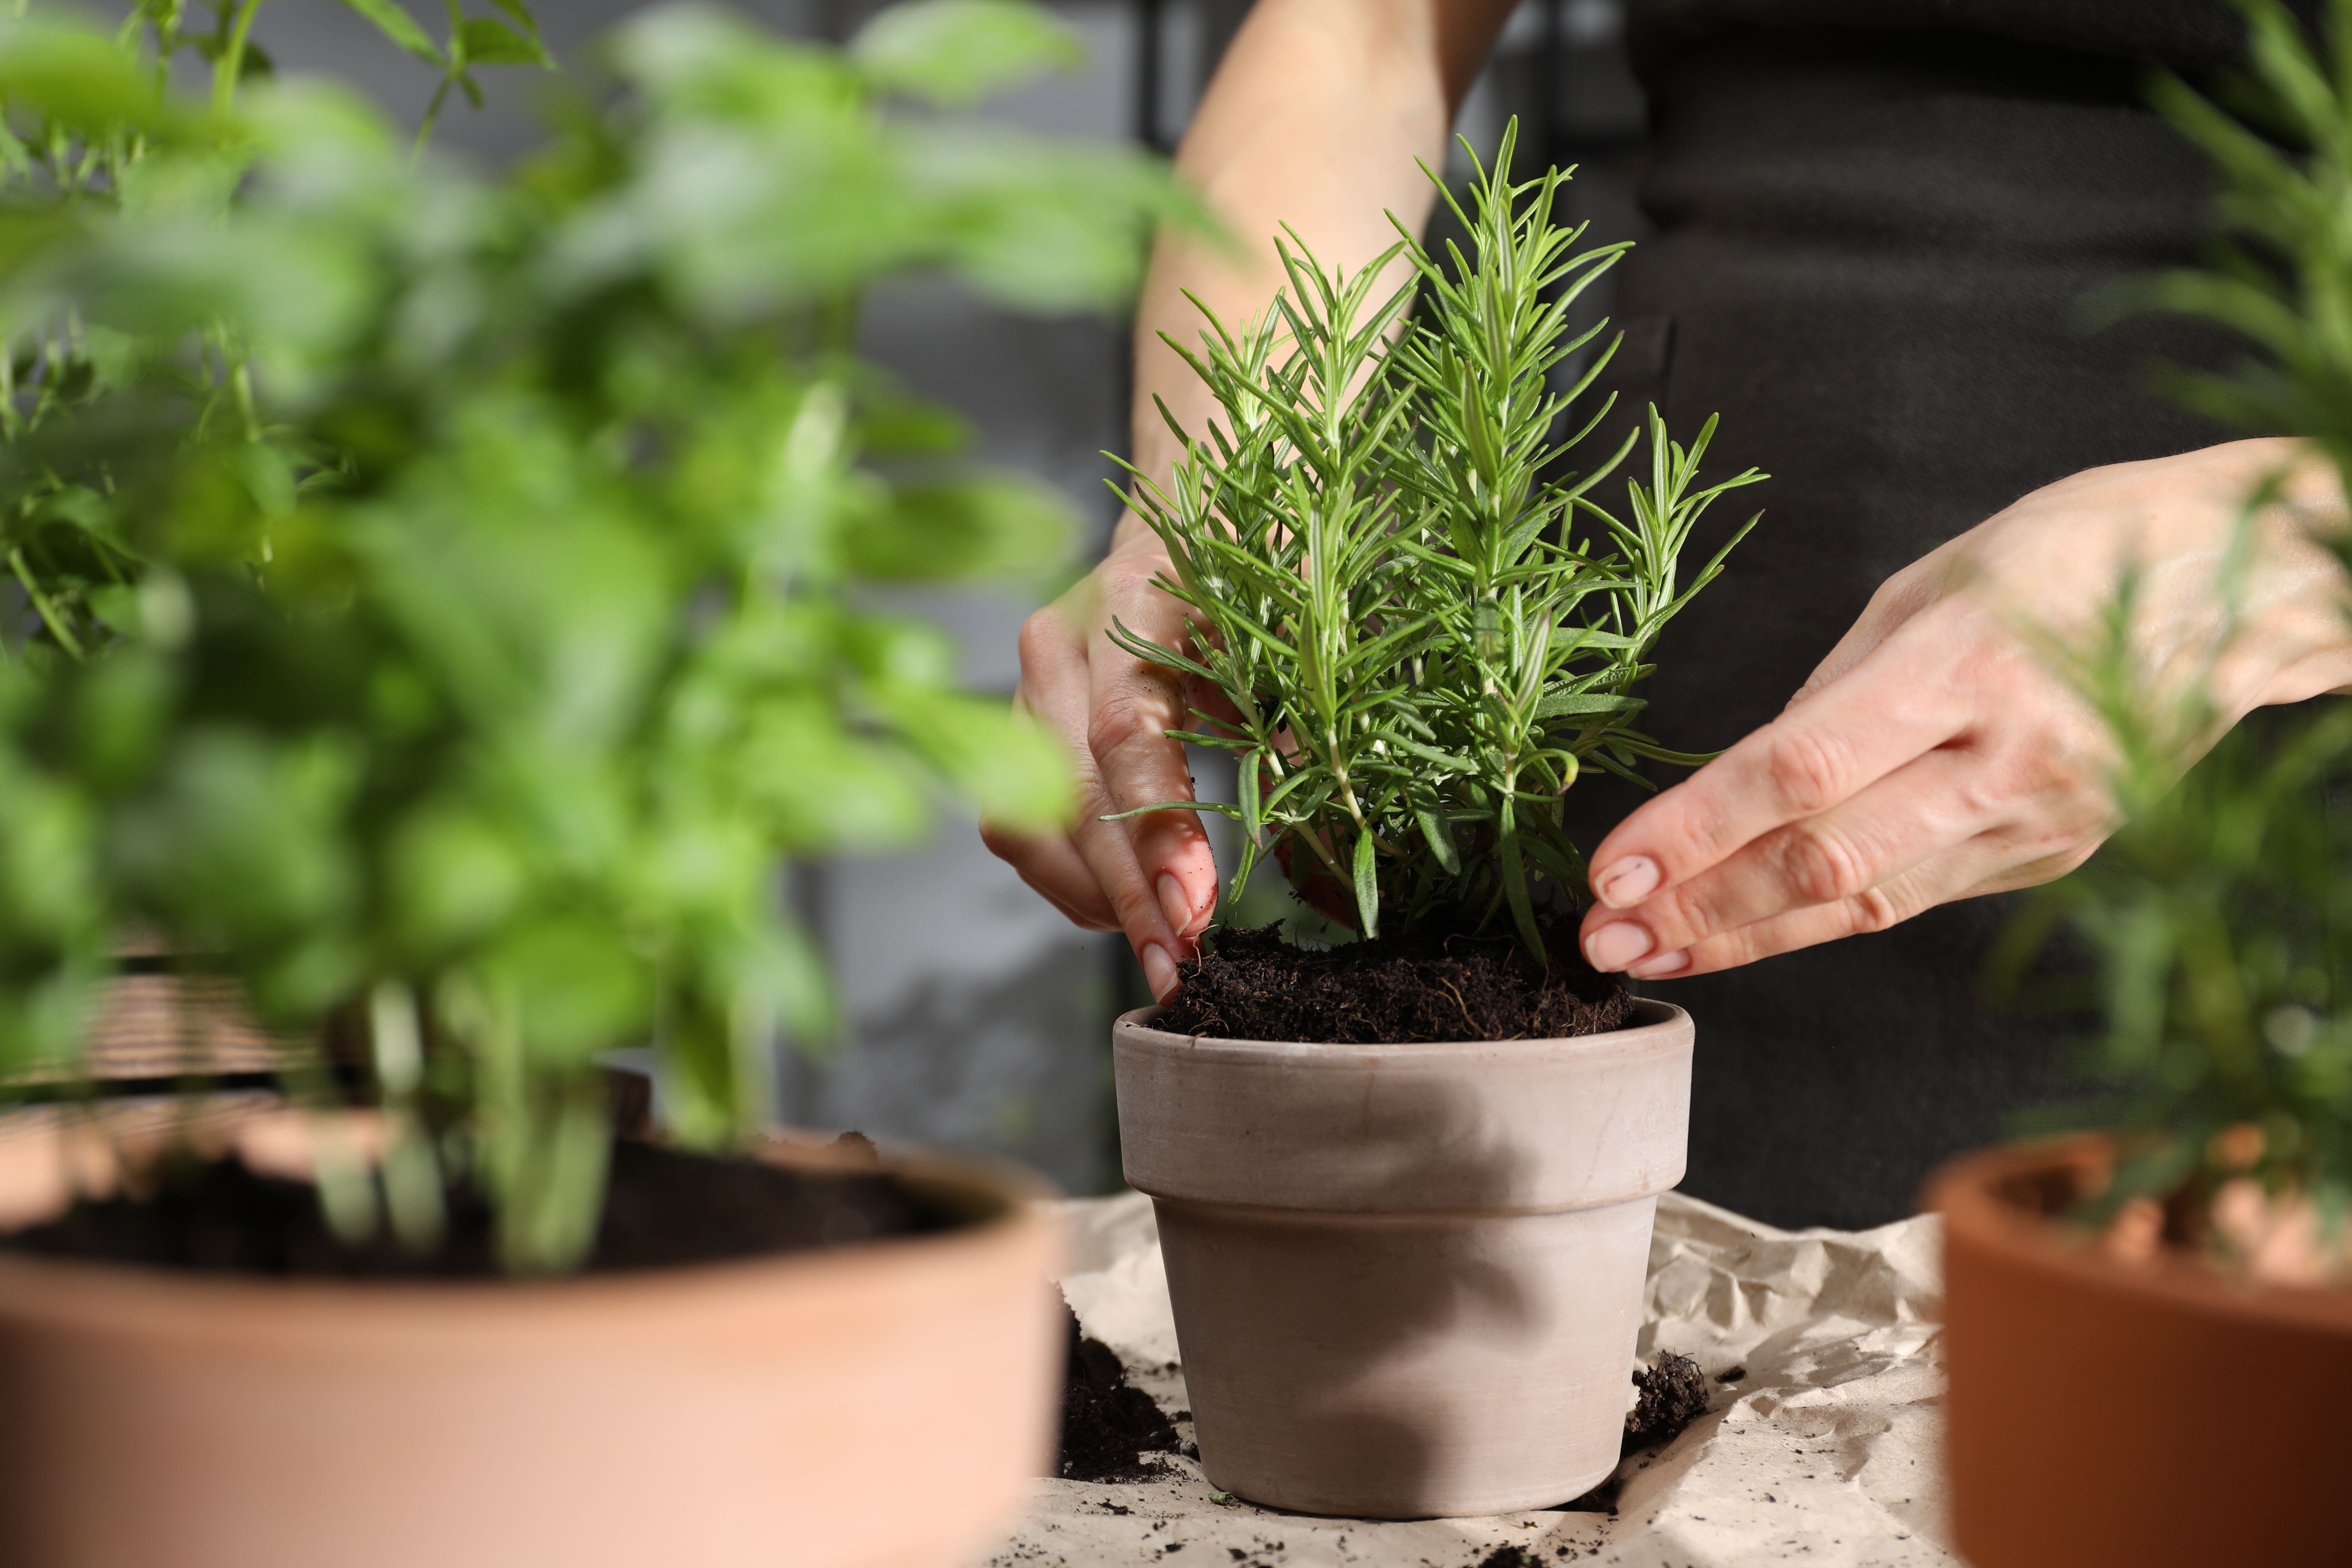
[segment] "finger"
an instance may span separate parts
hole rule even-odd
[[[1140,871],[1127,823],[1100,820],[1119,809],[1104,780],[1091,743],[1095,720],[1093,657],[1078,658],[1069,621],[1057,614],[1041,613],[1024,627],[1022,637],[1024,677],[1017,700],[1055,731],[1074,741],[1078,806],[1066,846],[1067,858],[1058,854],[1034,862],[1041,879],[1031,882],[1081,924],[1097,924],[1126,932],[1156,998],[1163,1000],[1175,989],[1177,964],[1191,952],[1191,944],[1168,918],[1157,891]],[[1105,640],[1101,658],[1135,664]]]
[[[1191,797],[1181,745],[1160,734],[1156,749],[1121,731],[1125,726],[1149,723],[1149,707],[1139,703],[1097,710],[1090,722],[1090,738],[1102,741],[1108,765],[1097,758],[1096,780],[1071,839],[1130,941],[1156,998],[1165,1000],[1176,984],[1176,966],[1193,951],[1191,937],[1204,921],[1186,877],[1205,887],[1213,908],[1215,873],[1204,835],[1190,815],[1160,811],[1142,819],[1103,820],[1108,816],[1165,800]],[[1144,834],[1138,823],[1179,816],[1177,827]]]
[[[1091,658],[1092,685],[1087,742],[1110,813],[1126,813],[1171,802],[1191,802],[1195,795],[1183,746],[1167,736],[1169,729],[1188,727],[1181,683],[1173,674],[1107,647]],[[1206,831],[1194,812],[1156,810],[1119,824],[1136,869],[1172,931],[1189,939],[1204,927],[1215,903],[1216,870]],[[1093,857],[1082,835],[1081,849]]]
[[[1184,938],[1139,864],[1127,821],[1103,820],[1118,809],[1090,757],[1080,760],[1078,813],[1063,847],[1069,858],[1053,858],[1055,879],[1049,895],[1065,907],[1126,933],[1156,999],[1164,1000],[1175,989],[1177,965],[1190,954],[1192,944]]]
[[[991,851],[1010,864],[1024,883],[1055,906],[1072,922],[1087,930],[1109,931],[1120,929],[1118,917],[1087,864],[1067,837],[1034,837],[1007,833],[983,824],[981,836]]]
[[[1622,911],[1597,906],[1587,911],[1580,938],[1588,962],[1604,972],[1626,970],[1652,956],[1689,948],[1716,935],[1802,909],[1843,902],[1893,879],[1930,858],[1984,834],[2014,813],[2014,805],[1994,800],[1983,784],[1989,763],[1979,750],[1966,745],[1938,748],[1908,763],[1851,799],[1821,814],[1782,826],[1758,837],[1727,859]]]
[[[1792,821],[1822,813],[1958,733],[1965,721],[1935,637],[1891,641],[1880,657],[1755,731],[1686,781],[1643,805],[1611,832],[1591,858],[1591,889],[1601,904],[1626,909],[1722,861],[1765,833]]]
[[[1642,980],[1680,978],[1740,966],[1754,960],[1854,935],[1884,931],[1937,904],[2038,885],[2074,870],[2095,852],[2102,833],[2077,839],[2042,854],[2021,853],[2019,835],[2003,827],[1990,831],[1934,857],[1882,885],[1837,902],[1795,910],[1718,934],[1685,950],[1664,952],[1632,966],[1630,976]]]
[[[1628,973],[1636,980],[1679,979],[1741,966],[1755,960],[1856,935],[1884,931],[1964,891],[1979,879],[1979,868],[1996,852],[1970,842],[1909,870],[1890,882],[1832,903],[1791,911],[1716,935],[1689,948],[1663,953],[1633,966]]]
[[[1133,658],[1104,637],[1089,659],[1094,689],[1088,742],[1107,794],[1120,813],[1196,796],[1184,746],[1165,735],[1169,729],[1196,730],[1204,727],[1194,708],[1230,711],[1230,705],[1198,679]],[[1171,928],[1189,940],[1204,930],[1215,908],[1218,876],[1208,834],[1197,812],[1160,811],[1129,819],[1127,830],[1139,872],[1152,889]],[[1113,618],[1150,643],[1182,650],[1194,633],[1186,607],[1152,580],[1166,563],[1154,555],[1106,571],[1106,592]]]

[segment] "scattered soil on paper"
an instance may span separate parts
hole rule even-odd
[[[1626,1416],[1622,1452],[1629,1453],[1670,1442],[1707,1409],[1708,1395],[1706,1379],[1693,1360],[1667,1351],[1660,1353],[1655,1369],[1636,1369],[1632,1377],[1638,1393],[1635,1403]]]
[[[1345,1044],[1387,1044],[1565,1037],[1624,1027],[1633,1001],[1618,978],[1593,971],[1579,954],[1572,928],[1564,922],[1545,931],[1549,966],[1538,966],[1510,932],[1474,935],[1425,929],[1322,950],[1292,946],[1276,927],[1218,931],[1212,949],[1180,967],[1181,987],[1160,1027],[1181,1033],[1239,1039]]]
[[[1101,1342],[1085,1334],[1065,1301],[1066,1355],[1058,1469],[1060,1478],[1092,1482],[1131,1482],[1156,1479],[1169,1473],[1166,1466],[1141,1459],[1143,1453],[1176,1453],[1179,1439],[1173,1426],[1149,1394],[1129,1384],[1118,1355]]]
[[[234,1157],[170,1165],[147,1196],[82,1200],[52,1222],[0,1238],[0,1244],[49,1256],[173,1268],[279,1276],[475,1279],[499,1276],[492,1214],[471,1189],[455,1188],[445,1195],[447,1228],[437,1251],[415,1257],[386,1231],[366,1245],[349,1246],[327,1226],[311,1184],[254,1173]],[[748,1160],[718,1158],[624,1141],[614,1144],[606,1205],[585,1272],[618,1272],[748,1258],[945,1229],[954,1223],[884,1173],[793,1171]]]

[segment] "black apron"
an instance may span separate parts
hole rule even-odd
[[[1717,750],[1774,718],[1887,575],[2030,491],[2084,468],[2186,451],[2238,435],[2170,406],[2147,388],[2151,359],[2224,363],[2236,351],[2209,329],[2147,318],[2093,333],[2076,314],[2083,296],[2109,280],[2194,261],[2211,229],[2210,185],[2201,157],[2144,105],[2146,62],[2198,73],[2228,60],[2243,31],[2226,5],[2105,0],[1633,0],[1629,42],[1651,100],[1654,157],[1641,195],[1659,231],[1617,274],[1617,321],[1626,339],[1607,379],[1627,414],[1654,400],[1684,439],[1719,412],[1712,470],[1764,468],[1773,479],[1723,503],[1766,516],[1720,579],[1667,631],[1649,686],[1652,728],[1673,749]],[[2066,1093],[2065,1038],[2082,1028],[1995,1002],[1983,985],[1988,947],[2016,910],[2013,896],[1948,904],[1894,929],[1646,991],[1692,1011],[1698,1038],[1686,1192],[1781,1225],[1870,1226],[1908,1214],[1924,1174],[1948,1153],[2002,1136],[2013,1111]],[[1638,796],[1572,791],[1588,845]]]

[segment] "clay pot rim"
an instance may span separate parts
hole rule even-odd
[[[352,1279],[271,1276],[48,1257],[0,1248],[0,1319],[141,1320],[163,1325],[171,1336],[260,1338],[330,1320],[340,1328],[390,1326],[428,1335],[457,1327],[497,1330],[596,1329],[618,1320],[640,1319],[653,1301],[684,1314],[732,1314],[784,1289],[823,1289],[832,1279],[925,1268],[950,1251],[993,1249],[1055,1222],[1045,1205],[1062,1195],[1043,1176],[1011,1160],[881,1141],[882,1169],[974,1210],[972,1217],[947,1230],[795,1252],[556,1279]],[[780,1163],[839,1167],[843,1159],[788,1133],[764,1136],[751,1152]]]
[[[2113,1168],[2113,1144],[2105,1135],[2079,1135],[1970,1152],[1949,1161],[1932,1173],[1923,1193],[1922,1208],[1940,1215],[1948,1231],[2011,1265],[2095,1292],[2158,1298],[2180,1310],[2259,1327],[2302,1327],[2352,1333],[2352,1289],[2291,1286],[2231,1279],[2169,1248],[2145,1263],[2127,1263],[2104,1255],[2074,1229],[2001,1195],[2000,1187],[2022,1176],[2100,1173]]]
[[[1159,1005],[1132,1010],[1117,1019],[1113,1036],[1150,1037],[1154,1043],[1183,1044],[1207,1059],[1232,1061],[1281,1058],[1290,1066],[1359,1067],[1368,1056],[1384,1061],[1460,1058],[1478,1051],[1510,1057],[1541,1050],[1556,1055],[1596,1054],[1666,1041],[1665,1037],[1689,1029],[1689,1016],[1680,1006],[1654,998],[1634,997],[1635,1022],[1616,1030],[1581,1036],[1514,1039],[1391,1043],[1338,1043],[1253,1040],[1186,1034],[1157,1028],[1150,1022],[1169,1011]]]

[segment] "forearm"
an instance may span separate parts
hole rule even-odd
[[[1415,161],[1440,167],[1455,107],[1512,7],[1507,0],[1259,0],[1227,52],[1178,152],[1177,165],[1240,247],[1238,252],[1194,238],[1163,235],[1155,249],[1138,307],[1134,358],[1133,450],[1139,468],[1158,481],[1170,473],[1181,448],[1155,407],[1156,396],[1189,431],[1202,432],[1213,407],[1203,386],[1160,334],[1192,344],[1205,324],[1188,290],[1233,329],[1263,313],[1282,284],[1273,238],[1287,224],[1325,266],[1356,269],[1386,250],[1396,237],[1386,213],[1415,230],[1426,220],[1434,193]],[[1118,545],[1150,539],[1131,514],[1121,522]]]

